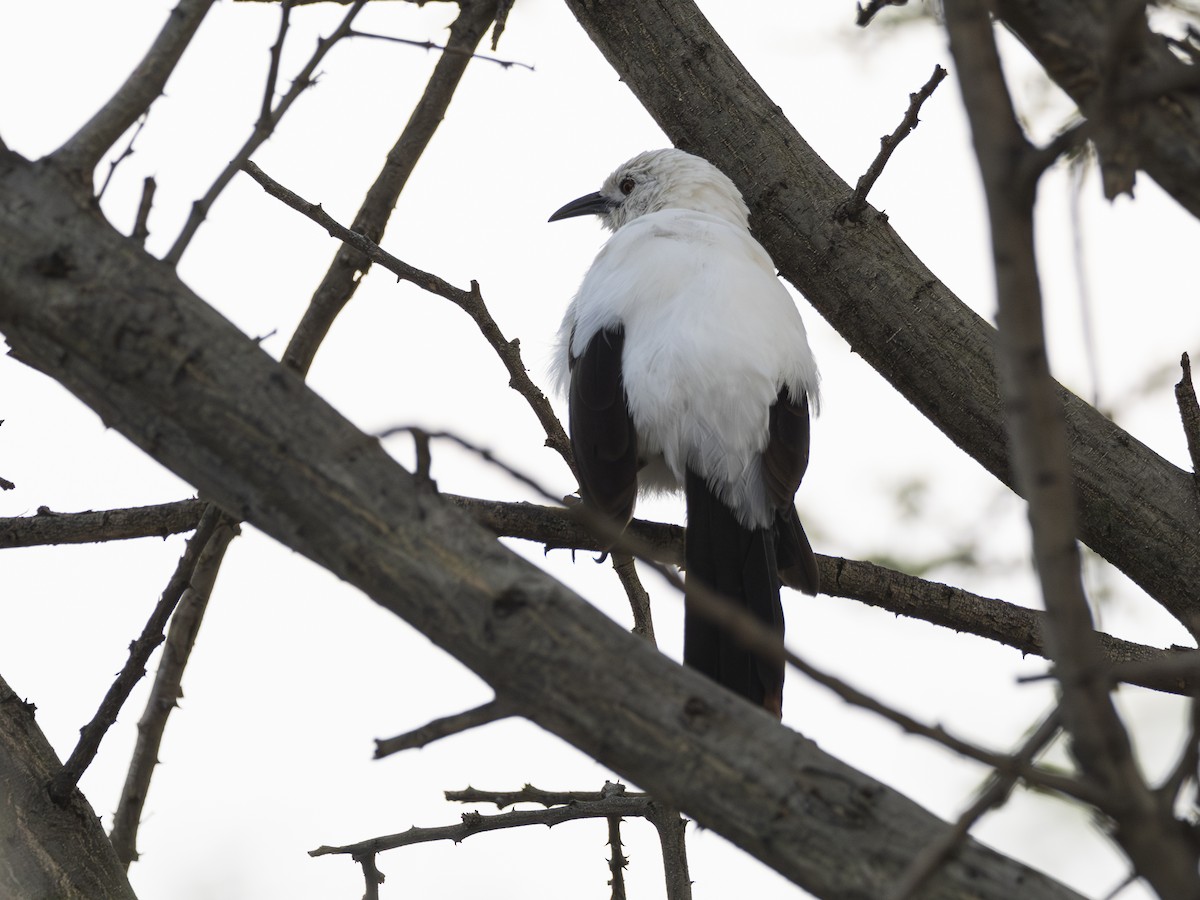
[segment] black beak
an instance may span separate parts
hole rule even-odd
[[[611,210],[616,204],[597,191],[579,198],[568,203],[556,211],[549,217],[548,222],[589,214],[602,215]]]

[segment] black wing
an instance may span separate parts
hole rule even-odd
[[[810,441],[809,403],[806,396],[795,402],[784,387],[780,392],[769,414],[769,442],[763,453],[764,481],[771,504],[777,509],[775,526],[777,562],[780,577],[784,584],[813,595],[819,592],[819,575],[812,549],[794,506],[794,496],[808,466]]]
[[[618,326],[597,333],[579,357],[572,358],[570,365],[569,430],[580,481],[580,493],[585,504],[623,527],[631,519],[637,492],[638,454],[637,437],[626,400],[621,366],[624,341],[624,327]]]

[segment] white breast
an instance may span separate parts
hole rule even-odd
[[[767,525],[770,520],[758,459],[768,439],[768,411],[784,385],[795,399],[807,394],[815,411],[819,376],[798,310],[776,277],[769,256],[746,230],[709,214],[672,208],[640,217],[619,229],[602,249],[585,278],[564,319],[556,362],[561,387],[567,383],[567,340],[572,354],[579,356],[597,331],[623,323],[625,331],[623,374],[629,404],[644,456],[661,455],[664,466],[647,466],[640,480],[645,489],[678,487],[688,465],[705,477],[747,526]]]

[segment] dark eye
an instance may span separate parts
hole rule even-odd
[[[622,194],[628,196],[634,188],[636,183],[632,177],[626,177],[620,182],[619,187]]]

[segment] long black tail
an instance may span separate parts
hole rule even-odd
[[[777,527],[750,530],[741,525],[728,507],[714,495],[704,480],[688,469],[686,483],[687,522],[685,560],[687,586],[697,582],[740,605],[782,637],[784,629],[776,555]],[[731,635],[695,610],[693,600],[685,598],[684,662],[780,717],[782,704],[783,666],[746,651]]]

